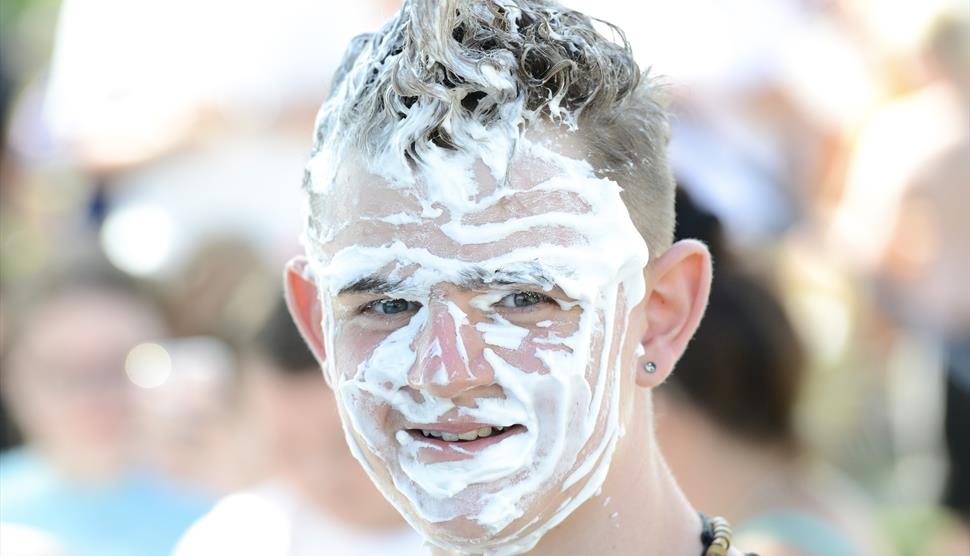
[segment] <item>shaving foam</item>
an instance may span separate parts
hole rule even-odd
[[[496,105],[500,114],[490,126],[449,112],[444,125],[459,151],[422,143],[417,159],[405,156],[415,129],[439,117],[439,105],[418,98],[398,126],[382,127],[377,150],[364,158],[341,142],[340,126],[324,138],[308,165],[309,189],[326,207],[326,221],[311,226],[303,239],[311,262],[308,271],[321,294],[327,382],[334,388],[349,448],[385,496],[430,543],[451,551],[502,556],[524,553],[602,488],[621,429],[620,416],[621,357],[634,349],[623,344],[631,310],[645,295],[643,272],[650,254],[632,222],[614,181],[600,176],[574,145],[581,144],[572,116],[553,104],[549,109],[562,125],[547,127],[528,116],[508,66],[496,60],[454,70],[491,97],[506,100]],[[389,332],[364,353],[354,353],[354,324],[341,307],[341,290],[376,275],[396,284],[387,297],[406,299],[420,305],[407,322]],[[392,426],[397,423],[436,423],[449,418],[501,426],[521,425],[521,430],[459,460],[440,461],[428,456],[441,448]],[[501,299],[526,287],[541,290],[557,303],[557,317],[530,324],[513,321],[496,307]],[[489,376],[490,394],[468,403],[433,393],[460,378]],[[441,285],[460,285],[471,276],[506,276],[462,304],[440,291]],[[351,72],[317,119],[347,100],[365,75]],[[529,197],[550,200],[545,206],[516,213],[507,207],[527,206]],[[363,183],[378,182],[360,202],[346,200]],[[448,28],[443,21],[418,22],[429,30]],[[388,199],[386,208],[372,199]]]

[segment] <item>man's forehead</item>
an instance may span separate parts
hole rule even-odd
[[[501,255],[510,250],[542,242],[563,245],[584,241],[582,235],[568,218],[589,215],[591,207],[580,191],[585,187],[603,187],[598,183],[577,184],[560,170],[541,160],[516,160],[510,168],[508,182],[501,185],[480,160],[468,166],[474,178],[453,186],[467,189],[459,194],[469,201],[466,211],[460,211],[423,190],[420,175],[414,186],[397,184],[366,170],[358,163],[347,164],[338,174],[337,179],[321,201],[322,208],[314,217],[323,219],[334,233],[322,248],[331,254],[355,245],[376,246],[400,240],[412,247],[424,247],[437,254],[468,260],[479,260]]]
[[[564,172],[555,162],[527,155],[518,155],[511,160],[504,174],[499,176],[482,159],[455,155],[441,157],[436,164],[415,168],[411,176],[392,179],[369,169],[358,157],[349,157],[339,167],[334,182],[325,194],[326,204],[336,212],[351,216],[381,216],[392,210],[421,214],[427,203],[441,202],[444,186],[448,187],[447,196],[468,199],[483,208],[491,207],[490,198],[500,200],[535,190],[536,186]],[[430,187],[432,182],[440,188]]]
[[[354,149],[342,150],[332,184],[327,187],[325,207],[336,216],[369,216],[395,209],[412,213],[427,212],[427,204],[439,201],[441,197],[461,197],[475,201],[488,200],[499,190],[514,194],[527,191],[555,176],[575,171],[576,165],[586,165],[590,151],[581,133],[565,131],[563,127],[538,122],[532,125],[518,140],[512,156],[507,159],[477,145],[469,145],[458,151],[437,148],[425,153],[421,162],[412,165],[411,175],[387,175],[386,170],[397,166],[373,161]]]

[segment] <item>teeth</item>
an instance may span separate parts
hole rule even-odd
[[[507,427],[500,426],[492,427],[487,426],[459,434],[421,429],[422,436],[429,437],[440,438],[445,441],[451,442],[455,442],[460,440],[465,441],[470,441],[490,436],[504,431]]]

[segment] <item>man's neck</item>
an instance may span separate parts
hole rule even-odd
[[[546,534],[530,555],[535,556],[577,554],[589,554],[627,556],[679,555],[692,556],[701,554],[702,546],[700,541],[701,523],[698,515],[685,498],[656,448],[646,426],[642,426],[637,430],[631,430],[619,443],[606,480],[600,492],[581,506],[560,525]]]

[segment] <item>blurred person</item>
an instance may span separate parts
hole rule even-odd
[[[207,336],[165,338],[156,342],[170,355],[171,371],[162,383],[146,389],[140,389],[135,400],[137,418],[142,431],[141,449],[147,460],[169,477],[194,490],[214,496],[220,496],[252,483],[262,472],[262,464],[240,401],[238,360],[233,350],[223,339]]]
[[[853,556],[874,555],[861,499],[846,480],[814,464],[797,437],[795,417],[805,371],[803,350],[781,304],[766,286],[742,269],[729,250],[718,218],[698,207],[687,194],[679,190],[677,201],[677,238],[699,238],[708,243],[717,266],[708,307],[698,331],[667,384],[657,391],[658,437],[685,492],[700,507],[718,507],[737,525],[739,543],[773,556]],[[714,474],[732,477],[730,481],[709,482]]]
[[[279,288],[279,274],[269,272],[266,263],[249,240],[231,233],[219,238],[194,237],[197,244],[164,284],[162,293],[169,316],[173,337],[158,341],[171,356],[172,370],[167,380],[153,388],[140,390],[136,400],[137,414],[146,431],[144,444],[152,460],[171,476],[202,491],[219,497],[252,484],[265,471],[259,446],[252,441],[249,420],[241,395],[240,350],[252,340],[272,306]]]
[[[859,268],[889,292],[895,317],[912,327],[925,329],[944,337],[967,337],[970,325],[970,226],[966,217],[970,198],[970,138],[970,16],[964,9],[942,14],[928,34],[922,55],[928,78],[923,86],[880,107],[862,129],[853,152],[845,192],[830,228],[833,245]]]
[[[956,2],[940,12],[926,31],[918,57],[925,70],[925,80],[920,87],[881,106],[862,130],[854,151],[846,191],[831,228],[833,242],[847,250],[847,256],[874,285],[879,309],[896,330],[886,351],[897,358],[902,346],[915,343],[938,355],[942,364],[928,363],[921,373],[900,372],[895,379],[908,398],[914,384],[942,383],[941,395],[920,415],[902,414],[895,424],[899,456],[936,455],[938,439],[942,436],[949,472],[943,485],[943,503],[952,511],[958,525],[955,537],[970,539],[970,452],[966,439],[970,433],[970,267],[970,83],[970,15],[964,2]],[[941,435],[927,429],[938,426],[936,416],[943,422]],[[935,485],[919,477],[920,483]]]
[[[370,482],[348,450],[340,424],[333,393],[327,388],[317,362],[297,331],[282,299],[251,343],[243,388],[253,410],[250,440],[270,457],[269,478],[255,487],[226,497],[189,531],[176,550],[176,556],[203,556],[214,554],[266,556],[313,556],[325,548],[328,553],[354,556],[411,555],[428,553],[421,538],[407,525]]]
[[[965,543],[970,537],[970,444],[966,440],[970,435],[970,14],[965,9],[942,15],[931,28],[926,41],[927,62],[935,79],[931,85],[948,94],[961,126],[920,158],[910,173],[901,176],[905,189],[901,196],[885,252],[878,266],[879,278],[896,306],[896,315],[910,331],[923,335],[929,332],[939,343],[943,368],[943,439],[946,451],[948,471],[941,499],[957,520],[948,535]]]
[[[2,368],[2,395],[24,437],[25,446],[0,454],[0,522],[29,526],[50,534],[75,556],[168,555],[179,535],[207,508],[206,502],[184,491],[139,464],[135,447],[138,439],[131,415],[131,384],[126,376],[126,360],[133,347],[162,335],[166,328],[158,310],[124,278],[94,264],[70,268],[40,289],[35,302],[28,304],[11,333]]]

